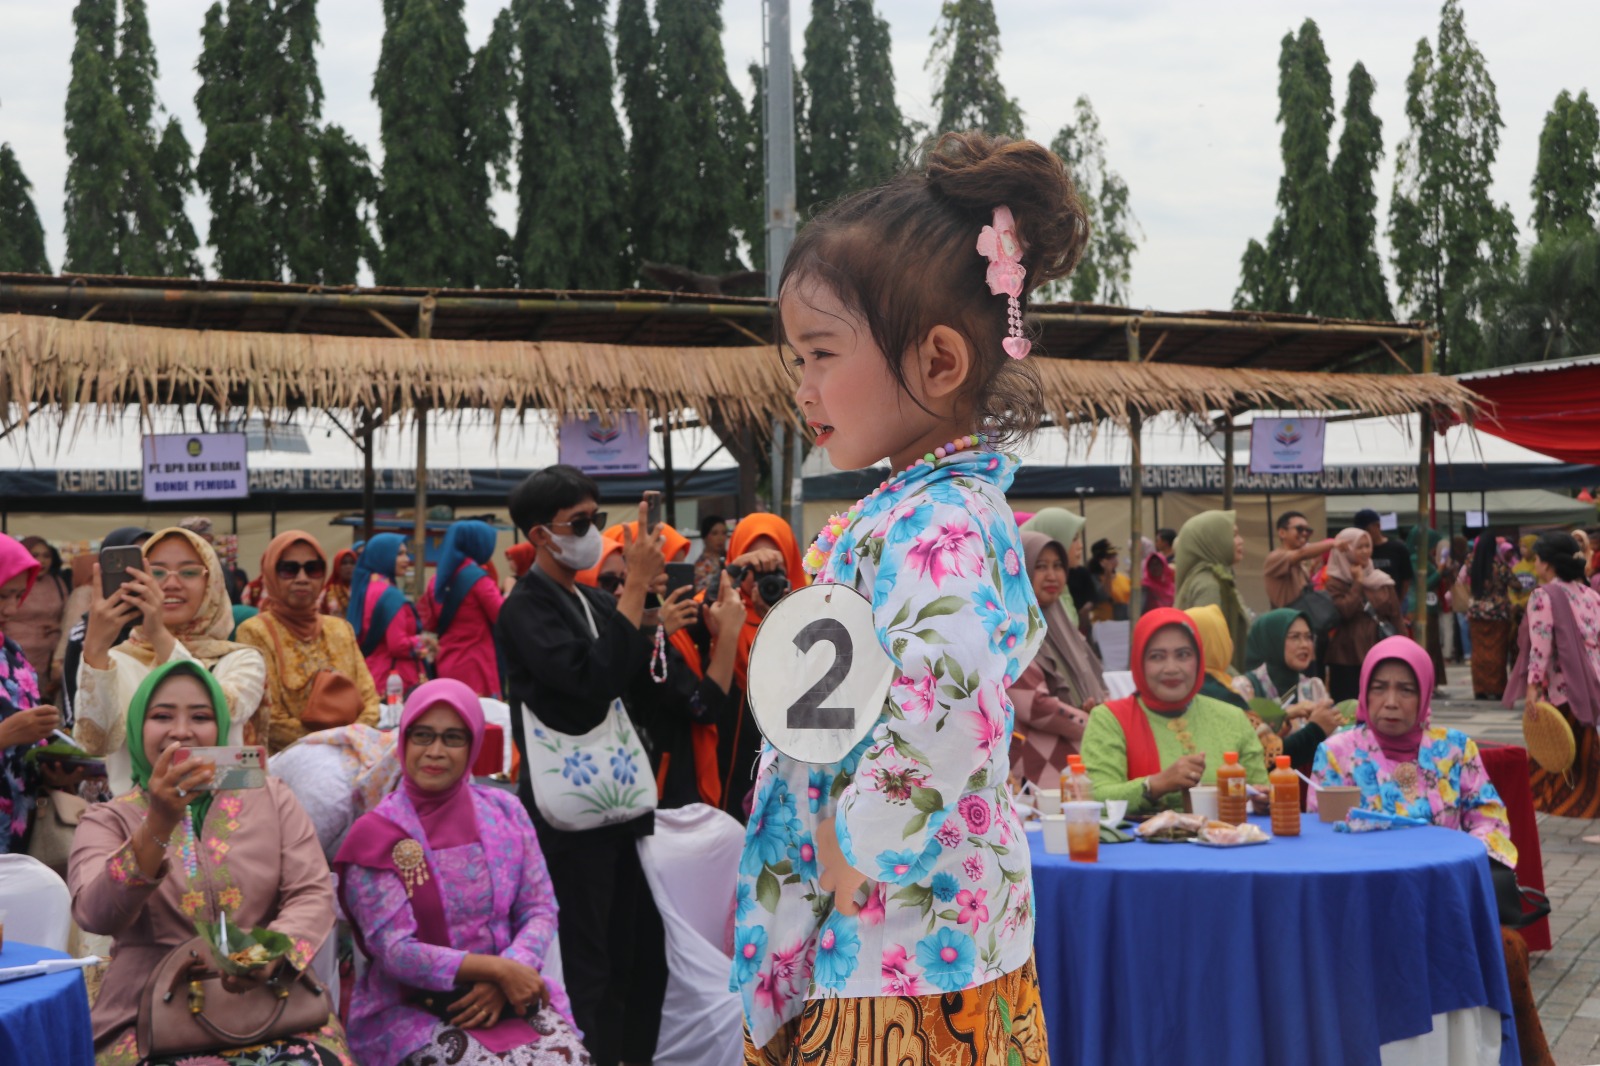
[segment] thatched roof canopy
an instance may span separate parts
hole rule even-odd
[[[432,300],[431,337],[455,340],[522,340],[680,347],[740,346],[772,340],[772,302],[765,299],[638,291],[459,290],[388,287],[331,287],[287,283],[81,275],[51,276],[0,273],[0,311],[204,330],[384,337],[416,333],[423,301]],[[1235,311],[1162,312],[1101,305],[1064,303],[1031,305],[1028,319],[1043,351],[1058,359],[1123,361],[1127,358],[1125,331],[1130,322],[1140,331],[1143,356],[1163,362],[1218,368],[1319,371],[1392,370],[1420,344],[1427,330],[1426,323],[1345,321],[1284,314]]]
[[[42,406],[65,414],[83,405],[205,404],[257,414],[303,406],[336,410],[490,409],[498,414],[539,408],[574,414],[589,410],[695,411],[726,426],[758,430],[794,416],[792,379],[773,347],[651,347],[551,341],[466,341],[174,329],[28,315],[0,315],[0,421]],[[1058,424],[1169,411],[1202,417],[1221,409],[1343,410],[1390,416],[1425,410],[1470,419],[1475,396],[1455,381],[1430,375],[1342,375],[1195,367],[1186,365],[1035,358],[1050,414]]]

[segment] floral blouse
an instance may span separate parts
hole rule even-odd
[[[1544,587],[1532,593],[1528,608],[1529,642],[1528,683],[1546,688],[1551,703],[1559,706],[1569,704],[1563,664],[1555,658],[1554,627],[1550,594]],[[1563,584],[1585,648],[1594,662],[1600,662],[1600,594],[1585,584],[1570,582]]]
[[[1415,762],[1396,763],[1386,756],[1365,724],[1337,734],[1322,743],[1315,757],[1312,778],[1320,786],[1358,786],[1366,809],[1428,820],[1436,825],[1464,830],[1483,841],[1491,857],[1515,869],[1518,851],[1511,840],[1508,814],[1481,761],[1476,743],[1459,730],[1434,726],[1425,730]],[[1310,809],[1316,810],[1316,791],[1307,798]]]
[[[1493,621],[1505,621],[1511,619],[1511,603],[1508,590],[1514,581],[1511,569],[1503,560],[1495,558],[1490,575],[1482,592],[1473,591],[1473,599],[1468,609],[1469,620]]]
[[[731,989],[742,993],[751,1039],[760,1048],[812,998],[937,995],[989,982],[1025,965],[1033,949],[1029,847],[1006,789],[1013,710],[1006,691],[1035,655],[1045,627],[1027,575],[1016,524],[1003,494],[1016,469],[1016,460],[988,453],[965,452],[895,477],[838,539],[817,580],[850,585],[870,597],[880,641],[899,670],[876,726],[841,763],[824,766],[799,763],[764,745],[740,869]],[[817,882],[816,828],[832,817],[847,862],[870,877],[859,916],[843,916]]]

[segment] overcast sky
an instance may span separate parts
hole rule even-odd
[[[1112,166],[1125,177],[1146,238],[1134,261],[1132,291],[1135,305],[1174,310],[1229,306],[1243,245],[1269,228],[1280,168],[1275,117],[1278,41],[1307,16],[1317,19],[1326,45],[1341,106],[1348,69],[1361,59],[1376,80],[1387,156],[1379,179],[1381,228],[1386,222],[1395,146],[1404,135],[1404,81],[1419,37],[1436,35],[1439,4],[1414,0],[1305,0],[1296,4],[1240,0],[995,0],[1002,35],[1004,83],[1023,106],[1029,135],[1047,142],[1068,117],[1073,100],[1086,92],[1100,115]],[[1531,208],[1529,189],[1543,116],[1560,89],[1600,91],[1594,43],[1600,39],[1600,5],[1591,0],[1541,0],[1536,4],[1466,0],[1467,30],[1486,55],[1506,124],[1493,188],[1525,231]],[[62,122],[73,40],[70,0],[0,0],[0,141],[10,141],[34,185],[53,265],[59,270],[63,252],[62,193],[66,169]],[[378,158],[378,116],[369,92],[382,36],[382,0],[323,0],[320,66],[328,120],[342,124]],[[197,151],[204,137],[193,107],[200,28],[211,0],[148,0],[160,66],[159,98],[180,120]],[[906,115],[933,124],[932,75],[925,67],[939,0],[877,0],[890,25],[898,95]],[[760,0],[726,0],[724,42],[730,71],[748,94],[747,66],[762,53]],[[473,45],[481,43],[504,0],[465,0]],[[808,0],[794,0],[793,52],[800,63]],[[204,203],[196,200],[190,210],[203,239],[207,225]],[[496,203],[509,228],[515,201],[504,195]]]

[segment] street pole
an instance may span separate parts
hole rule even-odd
[[[766,65],[765,118],[767,294],[776,299],[779,280],[797,228],[795,149],[795,127],[790,0],[765,0],[764,48]],[[788,458],[791,495],[789,521],[797,539],[803,540],[803,482],[801,474],[803,443],[797,429]],[[784,469],[783,433],[781,424],[774,424],[771,480],[774,513],[782,514]]]

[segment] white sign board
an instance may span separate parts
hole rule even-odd
[[[1379,521],[1380,527],[1380,531],[1386,532],[1397,531],[1399,527],[1398,516],[1397,512],[1389,512],[1381,515]]]
[[[1325,420],[1317,418],[1256,418],[1250,427],[1250,472],[1258,474],[1280,474],[1321,473],[1324,462]]]
[[[766,614],[752,646],[748,668],[750,709],[763,735],[779,752],[802,762],[825,765],[841,761],[869,733],[881,715],[896,668],[878,642],[869,601],[847,585],[823,584],[804,587],[787,595]]]
[[[627,412],[606,423],[599,414],[563,420],[559,432],[559,462],[573,466],[590,475],[647,473],[649,469],[648,427],[636,412]]]
[[[147,435],[143,437],[143,498],[149,502],[245,498],[250,494],[247,460],[247,436],[242,433],[230,434],[175,434]]]
[[[1489,526],[1488,511],[1467,511],[1465,514],[1465,524],[1468,529],[1483,529]]]

